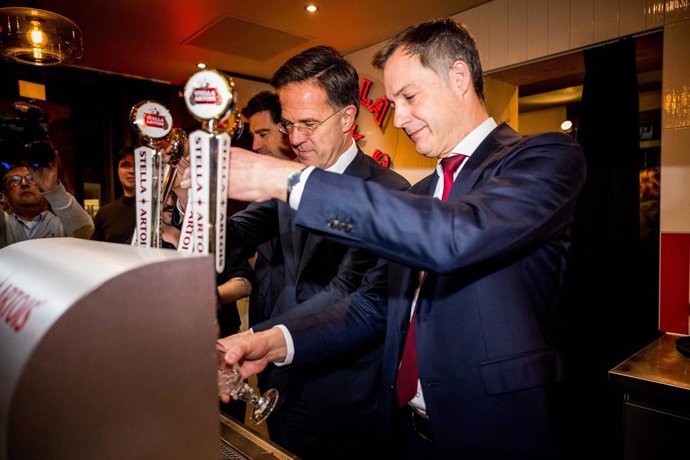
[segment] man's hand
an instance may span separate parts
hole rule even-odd
[[[55,159],[50,163],[48,165],[39,167],[33,170],[32,174],[35,182],[41,192],[47,192],[55,189],[58,185],[58,153],[55,151]]]
[[[217,340],[217,350],[222,354],[227,366],[231,367],[239,363],[242,377],[246,378],[261,371],[271,362],[279,362],[284,361],[287,354],[287,346],[282,332],[277,327],[257,333],[243,332]]]
[[[287,179],[292,173],[305,167],[304,165],[291,161],[277,159],[267,155],[261,155],[239,148],[231,148],[229,175],[228,197],[242,201],[264,201],[274,198],[287,201]],[[180,186],[189,189],[191,185],[191,167],[185,171]]]
[[[238,148],[231,148],[230,163],[229,197],[242,201],[262,201],[274,198],[286,201],[287,197],[287,180],[290,174],[305,167],[293,161],[280,160],[267,155],[261,155]]]

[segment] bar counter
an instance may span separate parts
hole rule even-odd
[[[220,436],[221,442],[221,460],[238,460],[251,459],[274,460],[293,460],[299,458],[291,454],[249,427],[241,424],[231,419],[221,415],[220,420],[221,432]]]
[[[679,455],[685,452],[683,459],[690,455],[690,446],[687,441],[687,435],[690,431],[690,359],[676,350],[675,341],[682,336],[671,334],[665,334],[628,359],[609,371],[609,382],[623,388],[624,434],[624,459],[662,458]]]

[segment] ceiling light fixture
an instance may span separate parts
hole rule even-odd
[[[205,63],[204,63],[201,62],[196,64],[197,68],[201,69],[205,69],[207,67]]]
[[[78,26],[68,18],[52,12],[35,8],[19,7],[0,8],[0,55],[8,59],[23,63],[42,66],[50,65],[67,64],[79,60],[83,55],[82,33]]]
[[[560,126],[560,127],[563,132],[569,133],[572,131],[573,125],[572,121],[568,120],[565,120]]]
[[[309,4],[304,7],[305,10],[310,13],[314,13],[319,10],[318,6],[317,6],[313,4]]]

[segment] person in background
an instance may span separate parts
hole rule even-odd
[[[382,343],[373,342],[328,364],[303,367],[269,368],[259,379],[261,388],[277,388],[282,396],[268,422],[271,439],[304,459],[363,458],[377,456],[370,449],[377,436],[376,427],[378,403],[377,385]],[[272,83],[277,90],[281,109],[279,128],[287,137],[300,162],[289,161],[296,167],[310,165],[326,169],[338,175],[355,176],[366,182],[400,190],[408,189],[408,182],[396,173],[381,166],[359,149],[350,134],[358,112],[359,77],[353,66],[332,47],[318,46],[304,51],[285,62],[273,76]],[[319,235],[301,230],[293,223],[294,211],[283,203],[272,200],[250,205],[247,209],[233,215],[228,222],[228,250],[238,252],[246,258],[254,254],[258,245],[278,237],[284,266],[282,280],[276,280],[280,289],[275,304],[270,306],[270,320],[253,326],[256,331],[271,327],[274,317],[292,310],[326,308],[358,288],[365,273],[377,260],[370,253],[328,241]],[[269,157],[252,153],[257,159]]]
[[[296,209],[295,224],[338,242],[371,251],[383,258],[354,294],[315,315],[284,317],[277,328],[218,340],[228,365],[240,363],[243,376],[259,371],[270,361],[295,367],[315,362],[331,362],[338,356],[385,336],[380,387],[382,422],[388,436],[388,458],[441,459],[528,459],[561,458],[568,453],[558,448],[566,433],[561,424],[569,418],[559,397],[566,377],[560,303],[574,210],[585,180],[585,161],[581,148],[573,138],[555,132],[525,138],[505,124],[498,125],[488,114],[484,102],[482,67],[474,40],[463,26],[448,18],[411,26],[389,41],[374,57],[373,64],[382,69],[386,97],[395,105],[394,122],[414,142],[418,154],[439,160],[436,171],[406,192],[397,192],[354,178],[254,155],[232,149],[228,195],[243,200],[281,199]]]
[[[287,135],[280,131],[278,124],[281,120],[281,110],[280,101],[277,94],[269,91],[264,91],[257,94],[251,98],[241,112],[243,116],[247,119],[253,139],[252,150],[260,154],[268,155],[276,158],[288,160],[293,160],[296,156],[291,146]]]
[[[281,121],[281,112],[280,101],[276,92],[264,91],[253,96],[242,110],[242,115],[247,119],[253,139],[252,144],[252,150],[258,153],[280,159],[294,160],[296,156],[290,144],[288,136],[280,131],[277,123]],[[258,246],[253,265],[255,281],[249,298],[248,321],[250,327],[269,318],[282,288],[284,277],[284,264],[282,251],[279,238],[274,238]],[[247,203],[242,203],[245,208]]]
[[[130,146],[119,151],[117,159],[117,170],[118,178],[123,190],[123,196],[99,209],[94,219],[95,229],[91,240],[130,244],[131,242],[136,223],[135,186],[134,151]]]
[[[67,190],[58,179],[59,154],[55,151],[55,157],[50,163],[35,167],[24,162],[11,165],[2,178],[3,195],[11,213],[3,211],[0,217],[0,248],[18,242],[33,239],[67,236],[86,239],[90,238],[94,230],[93,221],[85,210]]]

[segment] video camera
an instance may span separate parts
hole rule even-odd
[[[55,160],[55,150],[49,141],[46,126],[48,118],[38,106],[21,101],[11,103],[12,114],[8,109],[0,119],[0,165],[3,173],[18,164],[25,164],[35,168],[47,165]]]

